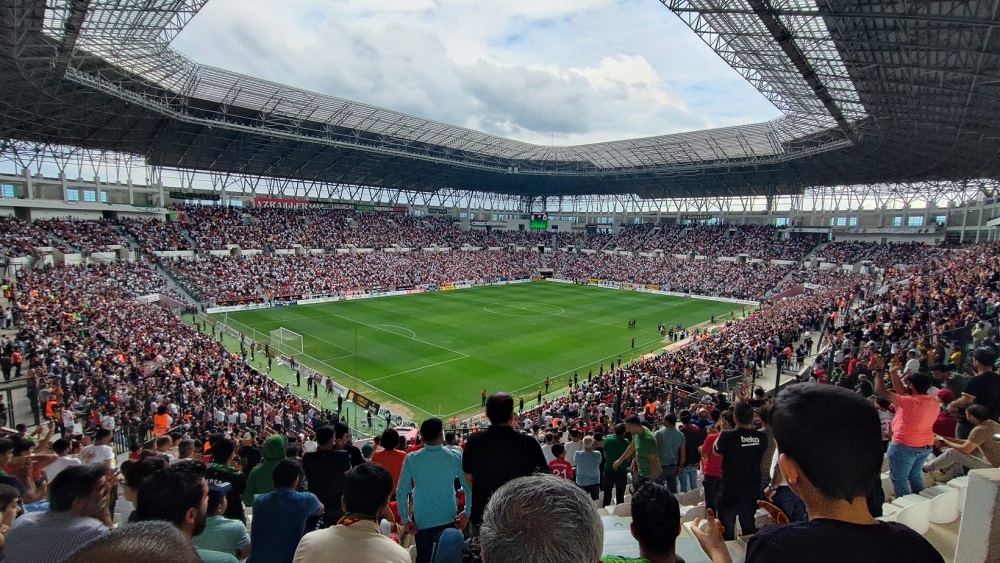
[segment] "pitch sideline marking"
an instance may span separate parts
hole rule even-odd
[[[383,380],[400,375],[417,371],[456,361],[462,360],[467,358],[458,357],[419,367],[403,371],[373,379],[367,381],[367,383]]]
[[[548,316],[562,316],[563,318],[609,327],[616,327],[620,328],[620,324],[612,324],[598,321],[591,319],[571,316],[563,313],[558,315],[545,315]],[[683,299],[677,303],[664,306],[661,310],[664,310],[682,305],[690,302],[690,298]],[[484,303],[484,301],[462,297],[453,296],[453,298],[480,304]],[[487,305],[505,305],[501,302],[486,302]],[[493,313],[502,315],[504,313]],[[514,315],[506,315],[510,317]]]
[[[409,339],[416,340],[416,336],[415,332],[408,328],[397,325],[382,324],[384,325],[373,325],[371,326],[394,328],[404,330],[410,333]],[[403,337],[404,335],[396,333],[393,331],[388,331]]]
[[[402,399],[375,386],[371,386],[374,390],[399,402],[413,408],[416,411],[425,413],[431,416],[435,416],[433,413]],[[319,360],[313,359],[315,361],[325,366],[334,371],[342,374],[351,379],[364,383],[365,382],[331,365]]]
[[[334,313],[328,313],[328,315],[340,318],[350,322],[371,328],[379,331],[386,332],[398,336],[402,336],[392,331],[382,328],[377,325],[373,325],[354,320]],[[469,357],[467,354],[454,350],[423,340],[415,338],[410,339],[416,342],[418,342],[465,357]]]
[[[400,398],[378,387],[372,385],[371,387],[378,392],[412,408],[417,411],[433,416],[434,414],[426,410]],[[353,376],[323,361],[310,356],[311,359],[325,366],[334,371],[367,386],[368,382],[356,376]],[[402,336],[392,331],[380,328],[377,326],[359,322],[336,314],[329,313],[325,316],[331,315],[358,324],[398,336]],[[463,356],[449,361],[469,358],[467,354],[459,352],[418,339],[412,337],[412,340],[457,354]],[[303,335],[307,335],[332,345],[339,349],[347,351],[348,350],[305,331],[301,331]],[[341,356],[341,358],[356,354],[356,353]],[[260,325],[267,325],[271,323],[267,322]],[[437,364],[432,364],[424,367],[430,367]],[[254,328],[259,325],[254,325],[249,328]],[[318,318],[319,316],[308,318]]]

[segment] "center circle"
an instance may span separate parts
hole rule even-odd
[[[490,313],[507,316],[520,317],[555,316],[561,315],[566,311],[561,307],[545,303],[529,302],[513,302],[511,303],[500,303],[485,305],[484,310]]]

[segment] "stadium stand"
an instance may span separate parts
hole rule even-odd
[[[34,254],[36,248],[52,246],[53,242],[49,237],[47,232],[37,225],[14,217],[0,217],[0,249],[6,257],[28,256]]]
[[[172,251],[191,250],[192,246],[187,237],[187,233],[180,224],[175,221],[166,221],[155,219],[125,219],[122,225],[124,231],[141,243],[143,251],[150,254],[156,251]]]
[[[989,46],[998,15],[995,2],[887,3],[661,2],[783,114],[766,122],[570,146],[538,145],[262,80],[192,60],[170,46],[207,0],[70,1],[0,3],[0,167],[0,251],[4,256],[0,369],[8,402],[23,387],[34,421],[0,437],[0,557],[35,561],[142,559],[138,552],[164,546],[129,544],[150,523],[125,524],[135,506],[138,520],[168,520],[183,533],[155,535],[177,545],[161,559],[223,561],[278,561],[268,551],[281,545],[286,560],[307,530],[297,561],[401,561],[439,558],[450,561],[594,560],[613,546],[645,560],[846,561],[998,561],[998,478],[980,470],[921,471],[929,451],[979,467],[1000,467],[1000,382],[995,373],[1000,293],[999,211],[1000,137],[995,134],[1000,84]],[[272,358],[290,369],[295,363],[197,313],[213,305],[247,303],[266,308],[302,295],[333,295],[535,276],[747,300],[701,326],[661,326],[662,349],[527,398],[483,393],[484,414],[454,424],[452,436],[434,419],[374,436],[370,405],[365,435],[309,399],[336,382],[307,372],[306,398],[268,376]],[[572,217],[542,234],[515,223],[555,209]],[[681,468],[671,414],[694,420],[680,429],[689,462],[700,444],[702,461]],[[94,254],[121,245],[120,261],[100,263]],[[594,473],[604,480],[604,498],[594,498]],[[925,394],[928,370],[940,392]]]
[[[907,264],[929,252],[935,252],[939,249],[931,249],[922,243],[892,243],[880,244],[873,242],[833,242],[826,245],[815,256],[818,260],[842,264],[856,264],[864,262],[870,262],[879,268],[888,268],[898,264]]]
[[[5,345],[23,347],[30,366],[27,377],[69,408],[86,431],[107,424],[139,440],[154,426],[154,414],[165,407],[178,438],[169,440],[162,452],[170,454],[181,438],[194,440],[198,451],[224,433],[240,437],[251,431],[250,449],[274,433],[299,446],[332,417],[298,398],[246,362],[234,357],[213,337],[181,323],[169,310],[132,301],[132,297],[163,290],[165,281],[144,264],[118,262],[91,266],[39,268],[16,281],[20,332]],[[834,362],[828,384],[854,389],[865,384],[859,376],[872,366],[875,350],[888,356],[917,344],[924,362],[938,362],[961,350],[957,330],[974,321],[995,323],[998,297],[994,281],[1000,271],[996,244],[915,254],[910,268],[887,273],[881,293],[864,291],[865,276],[824,272],[821,279],[830,289],[781,300],[742,319],[741,311],[721,320],[714,335],[697,327],[677,329],[672,352],[590,375],[567,392],[554,393],[540,405],[518,415],[519,426],[544,442],[546,432],[569,445],[578,437],[606,435],[616,422],[637,414],[648,423],[658,422],[667,408],[689,408],[696,420],[728,405],[726,399],[748,400],[748,384],[737,387],[735,394],[703,395],[697,387],[725,388],[725,379],[761,372],[787,348],[794,347],[808,330],[817,335],[837,312],[840,320],[825,331],[821,357]],[[377,262],[354,268],[362,256],[320,255],[308,256],[251,255],[235,274],[235,288],[258,282],[265,291],[281,292],[280,282],[293,270],[351,270],[355,280],[385,272],[386,263]],[[521,252],[405,254],[378,253],[394,267],[421,256],[411,267],[420,276],[406,281],[434,279],[437,271],[475,266],[498,274],[546,255]],[[224,279],[239,259],[207,259],[205,275]],[[937,288],[950,288],[945,307],[933,307]],[[977,345],[992,345],[997,333],[992,328],[978,338]],[[901,511],[909,504],[886,506],[902,522],[910,521]],[[52,300],[52,295],[75,295],[73,300]],[[494,259],[492,265],[470,262],[486,257]],[[51,437],[39,436],[43,448],[50,447]],[[59,385],[61,366],[65,366],[65,385]],[[308,278],[288,280],[295,286]],[[323,291],[334,285],[317,285]]]
[[[91,252],[106,251],[113,246],[128,246],[127,242],[111,221],[67,220],[54,219],[35,221],[36,225],[65,242],[68,246],[61,249],[67,252],[80,251],[89,253]]]

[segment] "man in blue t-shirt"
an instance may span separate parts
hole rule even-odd
[[[462,453],[444,447],[443,422],[433,416],[421,423],[420,434],[424,444],[422,449],[407,455],[403,464],[397,488],[397,495],[400,523],[405,525],[407,532],[416,535],[417,563],[430,563],[437,537],[448,528],[463,530],[468,523],[472,505],[467,502],[463,513],[458,511],[455,482],[459,482],[467,498],[471,498],[471,490],[467,483],[462,467]],[[411,492],[413,497],[413,521],[409,517],[409,499]]]
[[[301,470],[299,462],[292,459],[285,459],[278,462],[272,473],[275,490],[257,497],[253,503],[253,525],[251,531],[251,541],[252,551],[247,563],[291,563],[300,540],[305,532],[306,521],[312,516],[322,515],[325,508],[314,494],[297,492]]]

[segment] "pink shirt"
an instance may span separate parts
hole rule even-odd
[[[898,395],[896,403],[897,409],[892,423],[893,441],[909,447],[919,448],[934,445],[934,439],[933,426],[941,409],[937,397],[926,395]]]

